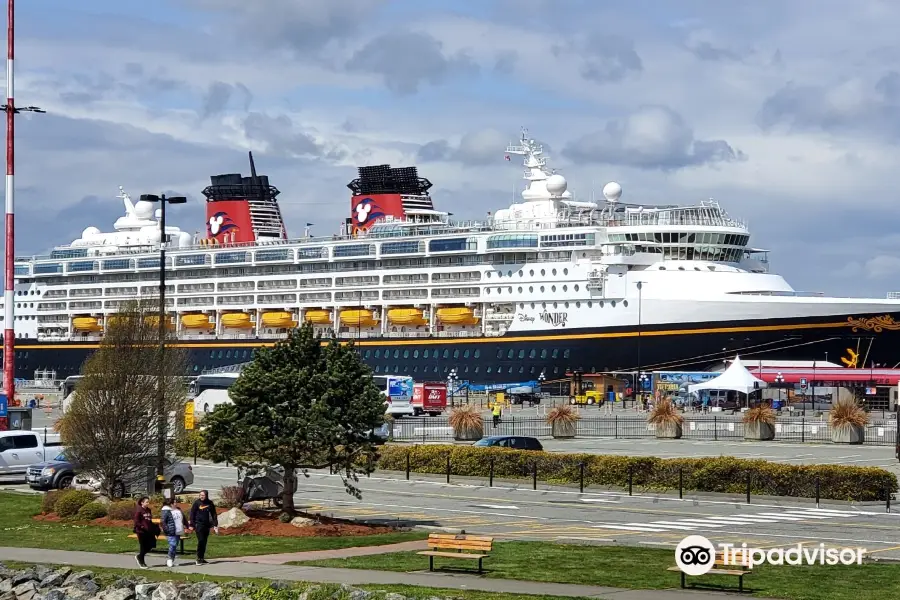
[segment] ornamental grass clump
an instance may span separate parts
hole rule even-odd
[[[483,437],[484,429],[484,425],[483,418],[479,409],[472,405],[464,405],[451,411],[449,418],[449,424],[453,429],[455,439],[461,441],[474,441],[479,440]]]
[[[832,407],[829,416],[829,423],[832,428],[855,427],[864,427],[869,423],[868,415],[864,409],[855,398],[843,398],[835,402]]]
[[[679,439],[682,435],[682,426],[684,419],[677,409],[671,398],[666,398],[655,404],[648,417],[648,423],[655,427],[657,438]]]
[[[552,434],[554,438],[573,438],[576,434],[576,423],[581,417],[575,408],[569,405],[559,405],[550,410],[546,417],[546,421],[551,427]]]
[[[777,415],[775,411],[767,404],[762,404],[749,409],[744,412],[742,419],[745,424],[758,424],[773,425],[776,423]]]

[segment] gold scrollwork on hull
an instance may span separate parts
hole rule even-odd
[[[848,368],[858,368],[858,353],[851,348],[846,349],[847,356],[840,358],[841,362]]]
[[[883,330],[895,331],[900,330],[900,323],[896,322],[890,315],[884,315],[868,318],[861,318],[857,319],[852,317],[848,317],[848,324],[852,327],[852,331],[856,332],[862,329],[868,331],[873,331],[880,334]]]

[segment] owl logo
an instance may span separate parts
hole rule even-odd
[[[237,231],[239,230],[227,213],[223,212],[218,212],[208,219],[208,229],[209,235],[213,237],[217,236],[221,233],[226,233],[232,230]]]
[[[384,215],[382,209],[370,198],[365,198],[354,207],[354,214],[356,223],[361,226],[371,222]]]

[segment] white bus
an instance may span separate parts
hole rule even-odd
[[[386,413],[395,417],[412,416],[416,413],[412,403],[414,381],[411,377],[387,375],[373,375],[373,381],[386,397],[385,407]]]
[[[203,374],[199,376],[191,383],[190,392],[194,402],[194,412],[207,414],[213,411],[219,405],[232,403],[227,391],[235,382],[240,374],[239,372],[223,372],[219,373]]]

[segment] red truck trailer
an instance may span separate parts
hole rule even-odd
[[[431,416],[438,416],[447,408],[447,384],[440,382],[414,383],[412,404],[416,416],[427,412]]]

